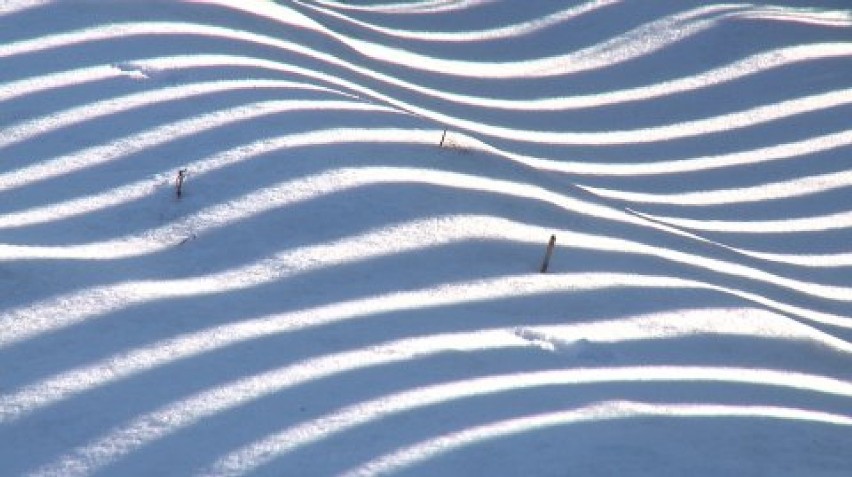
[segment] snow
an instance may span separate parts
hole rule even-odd
[[[852,10],[840,0],[743,2],[651,1],[372,0],[184,1],[5,0],[0,9],[0,476],[285,475],[696,475],[852,476],[852,179]],[[548,273],[538,273],[550,235],[558,237]],[[178,199],[174,180],[183,168],[188,174]]]

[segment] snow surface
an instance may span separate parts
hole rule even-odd
[[[577,476],[851,476],[852,464],[852,15],[846,0],[772,1],[760,4],[687,0],[471,0],[87,1],[1,0],[0,22],[0,476],[270,475]],[[548,273],[538,273],[550,235],[558,237]],[[189,174],[177,199],[174,181],[181,168]]]

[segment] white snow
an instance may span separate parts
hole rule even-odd
[[[849,476],[852,471],[852,10],[841,0],[742,2],[594,0],[430,0],[403,2],[372,0],[182,1],[0,0],[0,476],[474,475],[696,475]],[[550,235],[558,237],[548,273],[537,273]],[[178,170],[188,171],[180,198],[174,189]]]

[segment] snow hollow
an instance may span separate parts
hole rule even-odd
[[[852,471],[852,18],[847,0],[716,2],[692,0],[365,0],[191,1],[1,0],[0,5],[0,476],[268,476],[393,475],[444,476],[850,476]],[[550,236],[556,238],[545,274],[541,270]]]

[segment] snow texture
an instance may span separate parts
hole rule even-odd
[[[190,1],[0,0],[0,476],[324,476],[329,475],[524,476],[848,476],[852,474],[852,14],[846,0],[711,2],[692,0],[366,0]],[[551,234],[558,238],[547,274],[538,272]],[[175,181],[186,170],[179,198]]]

